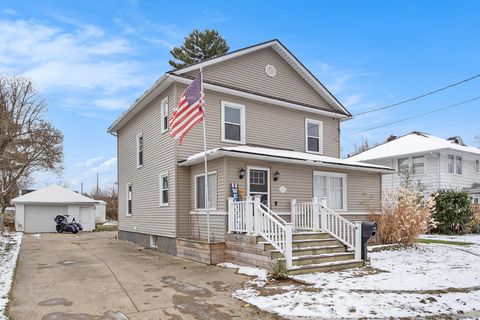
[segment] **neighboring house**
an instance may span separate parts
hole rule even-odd
[[[200,245],[192,240],[207,240],[207,220],[205,203],[202,124],[192,128],[180,146],[169,136],[169,117],[176,106],[182,93],[202,67],[205,81],[206,123],[208,158],[209,205],[212,239],[228,249],[219,253],[221,259],[233,260],[241,254],[229,248],[229,234],[249,231],[250,206],[239,207],[240,203],[228,199],[232,196],[231,185],[238,186],[241,199],[252,202],[251,196],[260,196],[266,220],[278,215],[280,233],[292,218],[292,211],[299,212],[298,203],[326,197],[328,207],[336,212],[335,217],[346,217],[349,221],[365,220],[370,210],[381,210],[381,173],[388,172],[390,168],[340,159],[340,123],[351,118],[350,114],[340,103],[277,39],[208,60],[204,62],[166,73],[111,125],[108,131],[117,136],[118,155],[119,207],[119,238],[135,242],[169,253],[209,262],[215,261],[212,257],[203,259],[200,253]],[[299,223],[316,220],[311,218],[297,218],[295,229],[299,229]],[[355,226],[342,218],[345,229]],[[238,221],[238,215],[248,220]],[[251,258],[244,263],[253,263]]]
[[[15,219],[15,225],[16,231],[22,231],[28,233],[56,232],[56,224],[53,219],[58,215],[63,215],[68,214],[70,219],[75,218],[76,221],[81,223],[84,231],[91,231],[95,229],[95,207],[99,202],[75,192],[57,185],[51,185],[42,189],[30,192],[13,199],[11,201],[15,206],[16,210]]]
[[[414,182],[420,181],[425,187],[425,193],[429,194],[444,188],[449,188],[468,191],[473,201],[477,204],[480,198],[480,149],[465,145],[460,137],[453,137],[445,139],[418,132],[412,132],[349,158],[353,160],[388,166],[397,170],[397,172],[384,174],[382,180],[382,187],[385,192],[399,188],[401,181],[401,171],[410,168],[414,173],[413,178]]]

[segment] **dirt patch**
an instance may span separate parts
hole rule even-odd
[[[158,292],[162,291],[162,289],[160,288],[149,287],[151,288],[147,288],[143,291],[146,292]]]
[[[37,304],[40,306],[57,306],[61,305],[66,306],[70,306],[74,303],[64,298],[51,298],[53,299],[44,300]]]
[[[220,292],[227,291],[229,290],[229,286],[225,286],[223,281],[210,281],[212,282],[207,282],[207,284],[213,286],[216,292]]]
[[[165,320],[182,320],[182,317],[179,315],[172,314],[168,312],[165,309],[163,312],[168,318]]]
[[[219,308],[225,307],[220,304],[210,304],[205,301],[192,298],[192,297],[181,295],[175,295],[172,297],[172,301],[177,309],[183,314],[187,314],[192,316],[196,319],[203,320],[220,320],[231,319],[231,315],[227,313],[220,311]]]
[[[88,314],[79,314],[59,312],[55,312],[44,315],[40,320],[128,320],[128,317],[124,314],[120,312],[112,311],[106,311],[103,315],[99,316]]]
[[[212,296],[212,292],[209,290],[205,288],[201,287],[178,280],[173,276],[166,276],[162,278],[162,282],[164,283],[166,287],[173,288],[175,291],[192,296],[202,296],[206,297],[208,296]]]

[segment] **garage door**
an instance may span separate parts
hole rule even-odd
[[[80,207],[79,210],[80,221],[79,221],[82,225],[84,231],[92,231],[95,227],[94,207],[90,206],[92,207]]]
[[[56,232],[54,219],[56,215],[63,214],[67,214],[67,206],[55,205],[34,205],[30,206],[25,206],[24,212],[25,216],[25,232],[33,233],[50,232]]]

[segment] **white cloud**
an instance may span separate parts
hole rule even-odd
[[[11,8],[7,8],[3,10],[3,13],[10,15],[16,15],[16,10],[15,10]]]
[[[86,167],[90,167],[95,164],[104,159],[104,156],[99,156],[97,157],[91,158],[86,160],[82,162],[76,163],[75,166]]]

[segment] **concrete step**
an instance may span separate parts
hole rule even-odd
[[[293,240],[298,240],[317,239],[322,239],[331,238],[331,236],[329,233],[319,232],[310,232],[304,231],[306,232],[294,232],[292,235]],[[265,240],[262,236],[258,235],[257,236],[257,243],[261,242],[265,242]]]
[[[307,265],[312,265],[330,262],[352,260],[354,259],[354,254],[346,252],[341,252],[339,253],[332,253],[313,255],[306,255],[294,257],[292,259],[292,263],[294,266]]]
[[[297,240],[293,240],[292,243],[292,247],[293,249],[306,247],[317,247],[324,246],[339,245],[340,243],[334,238],[327,238],[325,239],[315,239]],[[266,251],[276,249],[270,243],[266,242],[259,242],[258,244],[262,245],[264,250]]]
[[[295,256],[310,255],[314,255],[328,253],[344,252],[346,251],[345,246],[337,244],[337,245],[322,246],[312,247],[306,247],[296,248],[292,250],[292,254],[295,258]],[[280,258],[284,256],[277,250],[271,250],[269,251],[268,251],[273,259]]]
[[[328,262],[316,264],[310,264],[304,265],[294,266],[287,271],[291,275],[305,274],[310,273],[319,272],[338,271],[353,268],[363,267],[364,263],[362,260],[355,260],[351,260],[337,261],[332,262]]]

